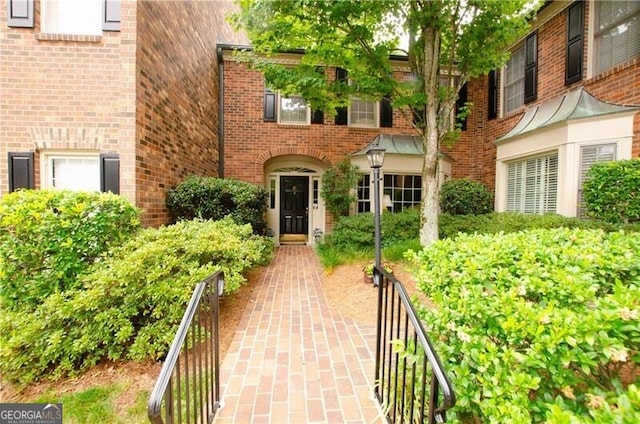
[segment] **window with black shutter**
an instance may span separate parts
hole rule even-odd
[[[467,119],[466,115],[463,117],[458,116],[465,107],[468,101],[468,83],[465,83],[461,88],[458,94],[458,97],[456,103],[455,112],[456,122],[459,126],[462,131],[467,131]]]
[[[100,188],[102,192],[111,192],[115,194],[120,194],[120,177],[119,156],[116,154],[100,154],[100,171],[101,181]]]
[[[390,97],[384,96],[380,102],[380,126],[389,128],[393,127],[393,111]]]
[[[277,97],[276,93],[271,91],[267,89],[264,95],[264,106],[263,117],[265,122],[277,122],[276,107]]]
[[[121,15],[121,4],[120,0],[103,0],[103,4],[102,7],[103,11],[102,15],[102,29],[105,31],[120,31]]]
[[[526,38],[525,45],[525,70],[524,93],[524,102],[527,103],[537,100],[537,32],[534,32]]]
[[[324,112],[321,110],[312,110],[311,123],[314,124],[324,124]]]
[[[497,74],[496,70],[491,70],[488,75],[488,119],[493,119],[497,117],[498,111],[498,91]]]
[[[34,27],[34,0],[7,0],[7,26],[11,27],[32,28]]]
[[[567,34],[566,53],[565,76],[565,84],[570,84],[582,79],[583,47],[584,19],[584,1],[578,1],[568,8],[567,15]]]
[[[335,125],[348,125],[348,107],[340,107],[336,108]],[[336,68],[335,72],[336,74],[336,81],[340,83],[347,84],[348,82],[348,73],[345,69],[341,68]]]
[[[8,152],[8,159],[9,183],[9,191],[12,192],[21,189],[31,189],[35,188],[34,179],[34,153],[30,152]]]

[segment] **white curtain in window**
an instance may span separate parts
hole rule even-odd
[[[103,0],[42,0],[41,5],[41,15],[42,31],[46,33],[88,35],[102,35],[102,12],[101,8]]]
[[[507,196],[506,209],[511,212],[534,213],[556,212],[557,202],[558,172],[558,156],[556,152],[552,155],[515,162],[508,165],[507,172]]]
[[[592,165],[599,162],[604,162],[616,160],[616,154],[617,146],[614,142],[609,144],[587,146],[582,146],[580,150],[580,172],[579,179],[578,202],[578,216],[582,217],[586,216],[586,211],[582,202],[582,188],[585,181],[586,181],[588,172]]]
[[[640,56],[640,0],[632,1],[597,1],[598,9],[595,35],[596,57],[596,74],[634,57]]]
[[[516,109],[524,104],[524,87],[525,65],[525,46],[523,45],[512,53],[511,57],[507,63],[504,74],[505,78],[504,85],[505,103],[504,108],[506,114]]]
[[[374,127],[377,125],[376,101],[368,101],[357,99],[352,99],[350,109],[351,116],[350,117],[350,124],[352,125]]]
[[[91,191],[100,191],[100,176],[99,161],[97,157],[87,157],[85,158],[55,158],[51,159],[51,186],[60,189]]]
[[[297,96],[293,96],[288,98],[284,97],[280,97],[280,122],[285,123],[295,123],[306,124],[308,121],[308,106],[302,97]]]

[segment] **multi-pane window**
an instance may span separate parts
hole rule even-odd
[[[632,58],[640,56],[640,1],[596,1],[596,21],[594,38],[595,50],[595,70],[596,74]]]
[[[421,198],[421,192],[422,180],[420,175],[390,174],[385,173],[384,178],[383,191],[385,202],[390,201],[385,206],[392,212],[399,212],[406,208],[409,208],[420,204]]]
[[[371,212],[371,174],[362,174],[362,175],[357,185],[357,213],[362,213]]]
[[[616,160],[616,150],[617,146],[614,142],[609,144],[587,146],[582,146],[580,150],[580,168],[578,196],[578,216],[583,217],[586,215],[584,207],[582,203],[582,187],[587,178],[588,172],[592,165],[596,163],[612,161]]]
[[[506,114],[524,105],[525,71],[525,44],[513,52],[505,67],[504,74],[504,110]]]
[[[102,35],[102,8],[103,0],[43,0],[41,3],[41,17],[42,31],[46,33],[59,34]]]
[[[61,189],[92,191],[101,191],[99,158],[96,156],[48,156],[46,160],[46,186]]]
[[[302,97],[298,96],[294,96],[286,97],[280,96],[278,118],[280,123],[289,124],[309,124],[310,116],[310,109]]]
[[[349,124],[354,126],[373,127],[378,127],[378,107],[377,102],[363,100],[356,98],[352,98],[349,110]]]
[[[507,170],[507,188],[506,211],[539,214],[547,212],[556,212],[558,185],[558,154],[554,154],[542,157],[532,158],[509,164]]]

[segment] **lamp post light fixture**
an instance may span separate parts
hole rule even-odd
[[[366,152],[369,165],[373,171],[374,193],[374,227],[375,249],[375,267],[381,267],[381,247],[380,200],[380,191],[379,187],[380,177],[380,168],[382,167],[384,160],[385,149],[378,146],[373,146]],[[379,285],[379,281],[374,278],[374,285]],[[379,274],[374,273],[374,277]]]

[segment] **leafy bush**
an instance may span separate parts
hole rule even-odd
[[[26,190],[7,194],[0,201],[0,300],[2,308],[32,308],[52,294],[76,287],[78,277],[111,246],[116,246],[131,236],[139,227],[139,211],[125,199],[111,193],[77,192],[54,190]]]
[[[190,220],[195,218],[219,220],[230,215],[237,224],[251,224],[254,233],[260,235],[266,234],[267,228],[265,217],[267,207],[268,193],[265,188],[242,181],[209,177],[190,176],[176,187],[167,191],[167,207],[177,218]]]
[[[593,164],[588,173],[588,177],[583,186],[583,196],[587,212],[591,216],[611,223],[624,223],[640,221],[640,198],[638,191],[640,184],[640,159],[634,159]]]
[[[440,214],[439,219],[439,235],[441,239],[454,237],[460,233],[471,233],[490,234],[503,232],[508,233],[532,229],[546,229],[563,227],[568,228],[601,228],[612,231],[618,228],[602,222],[583,220],[550,213],[540,215],[503,212],[504,213],[493,213],[482,215],[460,215]]]
[[[486,186],[481,183],[465,179],[452,179],[445,182],[440,189],[440,205],[442,212],[454,215],[479,215],[491,212],[493,208],[492,196]]]
[[[349,158],[346,158],[331,167],[326,169],[323,178],[323,182],[320,194],[325,201],[326,209],[335,217],[343,216],[347,213],[351,204],[357,199],[352,192],[361,176],[361,174],[357,166],[351,164]]]
[[[435,308],[420,307],[420,313],[430,332],[438,337],[435,344],[454,383],[458,399],[453,412],[452,422],[544,422],[554,416],[562,423],[582,421],[559,419],[568,414],[583,418],[598,417],[605,402],[626,397],[635,399],[621,422],[633,422],[638,413],[637,390],[631,389],[626,393],[621,378],[631,370],[633,379],[637,378],[640,346],[640,264],[637,253],[640,249],[640,234],[563,228],[494,235],[462,235],[437,242],[412,257],[419,269],[416,274],[419,288],[436,304]]]
[[[253,235],[250,225],[240,226],[228,218],[220,221],[185,221],[164,228],[143,230],[112,254],[94,266],[91,272],[82,276],[77,287],[67,291],[54,293],[46,299],[32,312],[14,311],[0,315],[0,373],[6,379],[24,384],[43,377],[54,379],[66,374],[75,374],[102,360],[159,358],[166,354],[196,284],[217,269],[225,272],[225,293],[236,291],[244,280],[241,273],[256,264],[262,264],[269,259],[273,249],[271,239]]]

